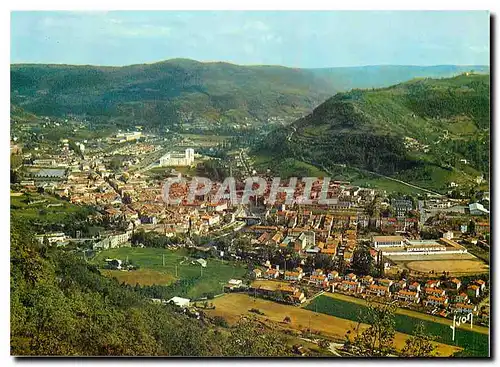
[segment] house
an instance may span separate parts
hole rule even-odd
[[[356,274],[352,273],[348,273],[350,274],[345,275],[344,279],[348,281],[352,281],[356,280],[357,277]]]
[[[367,292],[369,294],[371,294],[379,296],[390,296],[390,291],[388,286],[378,285],[372,284],[368,287]]]
[[[399,291],[395,293],[395,298],[400,301],[409,302],[420,303],[419,292],[408,291],[404,290]]]
[[[312,273],[313,276],[316,276],[323,275],[323,270],[321,269],[315,269]]]
[[[480,291],[480,287],[476,285],[472,285],[468,287],[467,288],[467,293],[469,297],[479,297]]]
[[[368,286],[374,284],[374,278],[371,276],[369,275],[367,275],[361,278],[361,284],[365,286]]]
[[[298,281],[301,279],[302,279],[303,274],[302,272],[294,271],[285,271],[284,275],[284,279],[290,281]]]
[[[297,289],[295,289],[292,295],[292,300],[293,298],[294,303],[304,303],[306,300],[306,298],[303,292]]]
[[[439,237],[444,238],[450,240],[452,240],[454,237],[454,232],[450,230],[446,231],[441,232],[441,236]]]
[[[421,284],[417,282],[412,282],[414,283],[409,284],[408,289],[409,291],[420,292],[421,288]]]
[[[460,303],[456,303],[454,307],[455,313],[461,313],[459,314],[468,313],[476,313],[477,311],[477,305]]]
[[[310,283],[312,283],[316,285],[317,286],[322,286],[327,284],[327,277],[324,275],[312,275],[310,278]]]
[[[275,279],[279,277],[279,270],[277,269],[270,268],[265,272],[264,277],[266,279]]]
[[[166,302],[174,304],[179,307],[184,308],[189,307],[190,305],[190,299],[183,298],[179,297],[174,297],[169,300]]]
[[[327,277],[329,281],[334,280],[339,278],[339,273],[336,271],[332,271],[327,274]]]
[[[426,287],[429,288],[436,288],[440,286],[441,284],[440,280],[431,279],[426,282]]]
[[[436,288],[427,287],[423,290],[425,294],[430,296],[430,295],[438,297],[442,297],[446,294],[445,290]]]
[[[379,279],[378,282],[379,285],[386,287],[391,287],[391,286],[394,282],[390,279]]]
[[[239,289],[242,285],[242,280],[232,279],[231,278],[228,282],[228,284],[223,287],[230,290]]]
[[[457,290],[461,287],[461,281],[455,277],[448,282],[449,289],[450,288]]]
[[[400,281],[393,283],[392,286],[393,291],[399,291],[405,289],[407,286],[407,282],[404,280],[400,280]]]
[[[358,290],[359,284],[358,282],[354,281],[345,280],[341,282],[339,289],[349,292],[355,292]]]
[[[470,301],[467,294],[463,292],[458,295],[455,296],[454,301],[457,303],[470,303]]]
[[[206,267],[207,265],[207,261],[204,259],[200,259],[202,258],[196,260],[196,262],[198,262],[202,267]]]
[[[476,202],[476,203],[469,204],[469,208],[471,216],[472,215],[484,215],[489,214],[489,211],[487,209],[486,210],[482,204]]]
[[[228,282],[228,284],[233,286],[240,287],[242,284],[242,280],[236,279],[230,279]]]
[[[485,290],[486,286],[486,282],[483,280],[477,280],[472,283],[478,286],[479,286],[481,292]]]
[[[448,298],[446,297],[429,296],[424,302],[424,305],[428,307],[445,306],[448,304]]]
[[[333,256],[336,255],[337,251],[337,247],[328,247],[326,248],[322,248],[320,251],[321,253],[329,256]]]
[[[252,273],[253,277],[257,279],[262,277],[262,270],[257,268],[252,271]]]

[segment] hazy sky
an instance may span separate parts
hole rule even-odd
[[[489,65],[489,13],[484,11],[456,12],[372,12],[344,12],[340,11],[308,12],[252,12],[234,11],[200,12],[159,11],[123,12],[11,12],[11,62],[123,65],[152,62],[179,57],[207,61],[225,61],[240,64],[277,64],[295,67],[317,67],[392,64],[402,65],[473,64]]]

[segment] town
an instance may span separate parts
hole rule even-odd
[[[105,274],[131,284],[139,283],[148,265],[140,261],[140,256],[150,256],[160,262],[151,269],[151,279],[141,285],[161,285],[163,273],[182,281],[184,271],[189,280],[195,272],[209,281],[212,268],[224,263],[237,265],[241,270],[218,274],[204,292],[167,293],[170,297],[152,296],[154,302],[175,303],[181,311],[197,318],[221,311],[217,300],[238,294],[300,308],[308,308],[327,295],[379,303],[391,303],[400,308],[449,320],[455,315],[474,314],[474,324],[487,327],[489,322],[489,192],[480,192],[472,199],[429,194],[401,194],[322,177],[298,180],[290,190],[288,179],[281,180],[274,200],[268,200],[273,178],[269,169],[259,172],[241,146],[227,148],[229,153],[226,163],[208,153],[231,145],[220,141],[195,141],[178,135],[165,144],[165,138],[141,131],[140,127],[135,131],[115,133],[98,141],[60,139],[58,147],[42,144],[24,151],[20,144],[11,141],[11,155],[20,161],[11,188],[11,199],[35,211],[41,221],[49,211],[56,211],[68,205],[93,209],[86,219],[88,226],[83,229],[61,228],[50,233],[42,224],[36,238],[39,242],[72,251],[97,264]],[[207,167],[225,167],[239,180],[235,181],[235,197],[247,196],[247,205],[237,200],[225,190],[224,177],[217,177],[203,190],[189,184],[189,180],[207,173]],[[248,191],[243,178],[250,175],[266,185],[261,191]],[[166,264],[165,255],[148,255],[149,247],[160,247],[179,256]],[[170,196],[179,199],[174,202],[165,202],[164,185],[169,179],[176,183],[169,186]],[[206,300],[215,300],[213,308],[207,307]],[[220,191],[227,194],[220,199]]]

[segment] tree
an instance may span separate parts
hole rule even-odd
[[[436,346],[431,342],[435,340],[434,336],[427,335],[424,324],[421,322],[417,324],[417,325],[413,333],[413,335],[408,338],[405,343],[405,346],[402,351],[402,355],[406,357],[428,357],[432,356],[432,352],[435,350]]]
[[[369,303],[366,314],[360,314],[358,326],[354,331],[354,337],[351,343],[350,335],[346,335],[346,342],[344,346],[352,348],[356,354],[363,356],[387,356],[393,352],[394,348],[393,344],[395,332],[395,319],[394,314],[395,310],[394,306],[389,304],[385,305],[370,305]],[[368,328],[361,332],[361,322],[370,325]]]
[[[471,235],[475,235],[476,233],[476,224],[473,219],[469,223],[468,230]]]
[[[221,316],[214,316],[213,321],[213,322],[215,325],[227,328],[228,326],[228,324],[226,320]]]
[[[363,246],[359,246],[353,253],[352,261],[352,265],[351,267],[354,272],[359,275],[367,275],[371,273],[373,269],[373,259],[368,248]]]
[[[330,342],[328,340],[324,339],[320,339],[318,342],[318,346],[321,348],[326,349],[330,346]]]
[[[409,271],[407,269],[403,269],[400,274],[400,279],[403,280],[408,279],[409,275]]]
[[[278,332],[273,330],[269,330],[262,324],[255,320],[246,320],[242,319],[233,327],[232,327],[226,343],[224,344],[225,350],[225,355],[232,356],[245,356],[258,357],[281,356],[290,356],[290,351],[282,347],[287,344],[284,336]]]

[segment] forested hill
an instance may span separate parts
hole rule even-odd
[[[489,71],[487,66],[438,66],[432,67],[402,66],[314,69],[297,69],[278,66],[242,66],[219,62],[205,63],[184,59],[173,59],[158,63],[117,67],[23,64],[11,65],[11,102],[36,115],[61,116],[68,114],[109,118],[132,124],[146,124],[170,126],[180,123],[191,124],[202,123],[211,124],[267,122],[269,117],[284,117],[292,120],[308,113],[316,106],[338,91],[344,91],[352,88],[381,87],[404,81],[416,76],[429,76],[436,77],[451,76],[467,70]]]
[[[464,180],[471,180],[482,173],[487,179],[489,170],[489,133],[490,121],[489,112],[490,86],[489,75],[483,75],[466,73],[456,77],[443,79],[417,79],[383,89],[357,90],[337,94],[316,108],[311,114],[294,122],[291,126],[276,131],[256,150],[267,151],[282,158],[290,157],[330,167],[340,164],[398,177],[412,181],[431,181],[435,172],[440,171],[443,182],[438,183],[445,188],[448,180],[456,180],[459,176]]]
[[[96,267],[61,249],[35,243],[29,229],[19,222],[13,221],[11,228],[11,270],[10,311],[11,355],[22,356],[242,356],[290,356],[290,351],[283,347],[287,343],[281,336],[256,322],[242,321],[231,327],[214,326],[209,319],[195,320],[177,312],[173,306],[156,304],[141,296],[133,287],[118,284],[116,280],[103,277]]]

